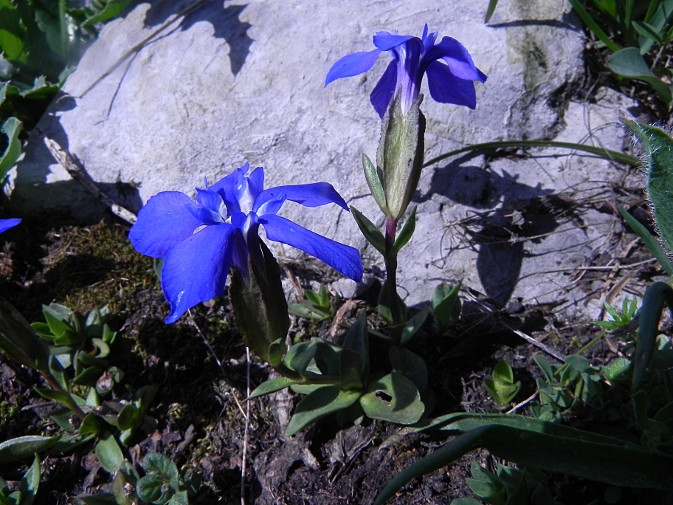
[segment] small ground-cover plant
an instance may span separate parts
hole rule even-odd
[[[146,432],[154,428],[156,421],[146,414],[157,388],[146,386],[134,392],[130,398],[120,399],[114,395],[115,385],[122,383],[123,373],[113,362],[112,348],[117,334],[109,328],[105,321],[108,314],[105,308],[93,310],[84,318],[58,303],[43,307],[44,321],[29,325],[17,310],[7,302],[0,299],[0,350],[18,363],[37,370],[45,380],[45,385],[35,386],[35,391],[44,398],[59,405],[49,416],[61,430],[55,437],[19,437],[5,442],[4,451],[0,450],[0,463],[14,461],[35,452],[48,450],[55,446],[57,451],[68,451],[86,444],[94,443],[98,454],[108,454],[112,451],[120,451],[117,440],[123,444],[128,444],[141,429]]]

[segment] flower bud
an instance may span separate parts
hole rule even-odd
[[[381,171],[383,186],[387,207],[384,211],[389,218],[398,219],[404,214],[418,185],[423,162],[425,118],[419,108],[422,101],[422,94],[413,102],[407,112],[403,113],[401,105],[401,95],[397,94],[388,108],[383,118],[381,138],[377,152],[377,165]]]

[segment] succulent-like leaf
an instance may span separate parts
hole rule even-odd
[[[42,452],[47,450],[56,444],[60,440],[60,436],[49,437],[41,436],[23,436],[12,438],[0,443],[0,464],[6,464],[21,460],[34,454]]]
[[[400,424],[413,424],[420,419],[425,409],[425,405],[421,402],[419,391],[412,381],[400,373],[393,371],[393,372],[372,383],[365,394],[360,399],[360,404],[366,415],[371,418],[384,420]]]
[[[123,454],[114,436],[109,433],[100,438],[95,447],[95,453],[103,468],[113,475],[120,467],[124,459]]]
[[[303,398],[297,406],[290,421],[285,431],[286,435],[293,435],[300,431],[312,423],[328,415],[347,408],[356,402],[362,393],[355,391],[343,390],[338,386],[325,386],[317,389]]]

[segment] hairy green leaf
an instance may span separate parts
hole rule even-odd
[[[379,229],[363,214],[351,205],[350,210],[361,232],[369,243],[382,255],[385,255],[385,240],[383,235]]]

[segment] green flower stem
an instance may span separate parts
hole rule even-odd
[[[388,217],[385,224],[385,251],[384,260],[386,271],[386,279],[384,283],[383,290],[387,291],[386,295],[388,307],[390,311],[390,324],[395,325],[404,323],[406,319],[402,304],[397,292],[397,283],[396,279],[397,263],[397,252],[394,247],[396,236],[396,230],[398,222],[398,218]]]

